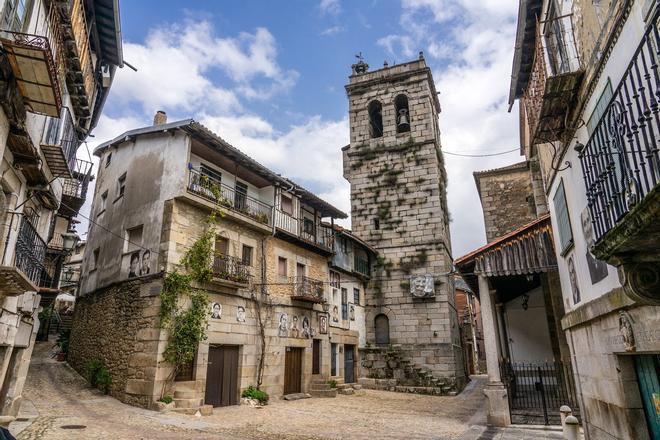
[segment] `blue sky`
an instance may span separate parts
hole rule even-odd
[[[155,110],[166,110],[169,120],[191,117],[200,121],[229,142],[271,168],[302,183],[345,211],[350,211],[349,184],[343,179],[340,148],[348,143],[347,100],[344,89],[356,53],[361,52],[372,68],[416,58],[421,49],[432,69],[443,111],[440,116],[443,149],[448,152],[487,153],[509,150],[518,146],[517,113],[507,113],[507,99],[515,33],[517,0],[388,0],[352,1],[337,0],[225,1],[120,1],[125,60],[139,68],[137,73],[125,67],[118,73],[102,117],[89,144],[90,148],[131,128],[150,124]],[[456,258],[485,242],[482,214],[471,171],[497,167],[522,160],[516,153],[496,157],[472,159],[447,155],[453,253]]]

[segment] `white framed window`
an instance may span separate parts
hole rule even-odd
[[[570,223],[570,219],[563,180],[561,178],[557,189],[553,198],[553,202],[555,210],[557,221],[558,236],[560,244],[560,253],[563,255],[573,246],[573,236]]]
[[[123,197],[125,193],[126,179],[127,173],[125,172],[118,178],[117,183],[117,199]]]

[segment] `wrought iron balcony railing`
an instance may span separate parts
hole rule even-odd
[[[354,268],[355,272],[357,272],[366,276],[370,276],[370,269],[368,260],[367,260],[356,255],[354,258]]]
[[[621,81],[618,85],[602,117],[597,124],[586,145],[578,148],[586,189],[588,205],[593,223],[596,242],[611,229],[660,182],[660,159],[659,155],[660,129],[660,75],[658,71],[660,36],[658,29],[658,13],[645,33]]]
[[[73,177],[73,173],[76,167],[76,152],[80,142],[77,137],[73,119],[67,107],[63,107],[59,118],[49,117],[47,118],[41,142],[41,147],[51,172],[55,175]]]
[[[239,283],[244,284],[248,284],[251,276],[249,266],[240,259],[238,258],[223,254],[219,254],[215,256],[213,264],[213,275],[214,277]]]
[[[526,115],[534,143],[541,143],[557,140],[565,129],[565,120],[566,114],[581,82],[582,72],[572,25],[572,15],[564,15],[546,20],[544,24],[537,24],[534,60],[528,85],[524,93],[523,99]]]
[[[304,218],[297,218],[283,211],[275,209],[275,227],[291,234],[306,242],[322,248],[328,251],[333,251],[333,241],[334,237],[330,228],[316,224],[308,219],[306,222]]]
[[[324,284],[322,281],[303,276],[292,277],[292,282],[294,286],[292,298],[298,300],[319,303],[325,302],[324,293]]]
[[[23,218],[20,225],[16,242],[14,262],[16,267],[20,270],[36,285],[41,285],[42,275],[45,269],[46,252],[47,248],[45,241],[41,238],[36,229],[28,219]]]
[[[189,173],[188,191],[215,203],[221,206],[243,214],[261,223],[272,226],[272,206],[249,196],[223,184],[218,180],[203,174],[196,170],[190,168]]]

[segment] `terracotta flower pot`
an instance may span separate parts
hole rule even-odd
[[[66,361],[67,353],[63,352],[59,352],[58,354],[57,352],[56,360],[60,362]]]

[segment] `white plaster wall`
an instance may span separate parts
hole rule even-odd
[[[552,361],[553,355],[547,322],[547,318],[542,289],[539,287],[529,292],[528,309],[524,310],[522,306],[522,295],[504,304],[504,310],[506,322],[509,348],[511,356],[513,362],[535,362]]]
[[[570,161],[571,167],[557,174],[548,193],[549,204],[553,225],[557,224],[556,213],[552,201],[560,181],[564,181],[571,226],[575,245],[565,256],[557,254],[560,278],[565,309],[569,311],[584,303],[599,297],[615,288],[620,286],[616,268],[608,266],[608,276],[595,284],[592,284],[586,257],[587,245],[582,229],[580,215],[587,206],[586,191],[580,161],[574,148],[576,141],[586,145],[590,137],[585,126],[576,132],[576,137],[568,148],[563,161]],[[609,78],[615,91],[623,76],[634,52],[642,38],[645,26],[643,16],[644,2],[634,2],[631,11],[595,89],[584,110],[582,117],[585,121],[589,118]],[[573,256],[582,301],[576,305],[573,300],[573,296],[568,269],[568,259]],[[554,232],[555,248],[559,251],[560,247],[556,228]]]

